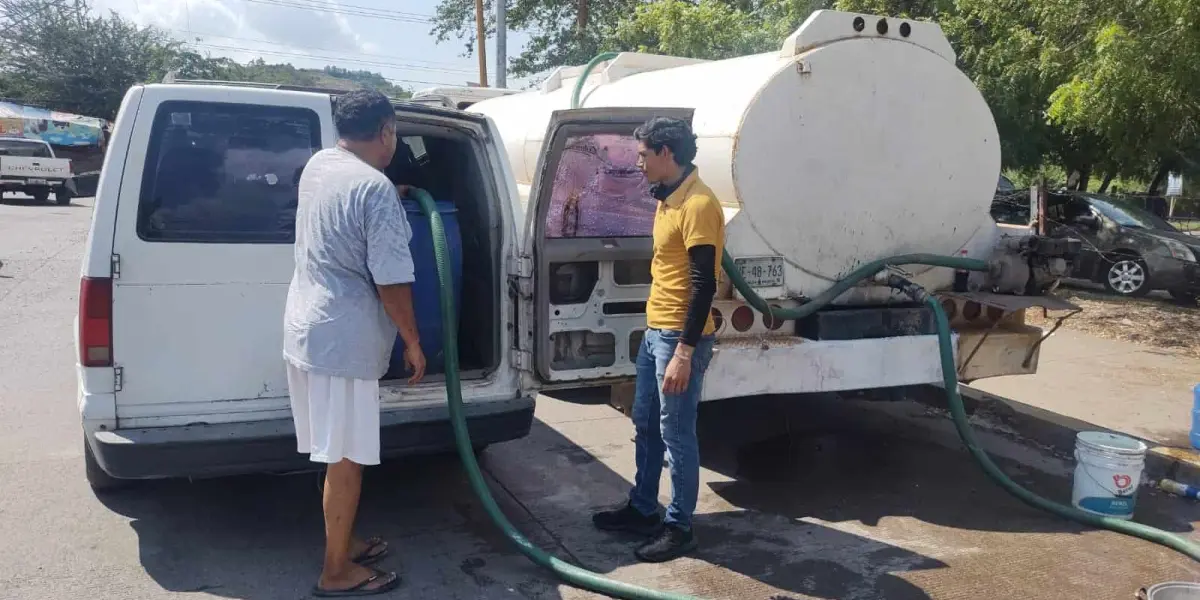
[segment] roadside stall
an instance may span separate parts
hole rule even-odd
[[[80,196],[91,196],[94,192],[105,152],[107,135],[111,128],[111,122],[103,119],[50,110],[45,108],[24,105],[7,101],[0,101],[0,138],[21,138],[43,141],[50,144],[56,157],[70,160],[75,186]]]

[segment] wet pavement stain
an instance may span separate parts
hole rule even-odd
[[[489,587],[496,584],[496,580],[480,572],[487,564],[484,559],[477,557],[471,557],[462,561],[459,566],[460,570],[469,577],[480,587]]]

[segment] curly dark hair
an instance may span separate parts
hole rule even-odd
[[[670,148],[675,162],[681,166],[691,165],[697,153],[696,138],[690,126],[685,120],[663,117],[656,117],[651,119],[637,129],[634,134],[636,139],[642,142],[650,149],[659,154],[664,147]]]
[[[343,139],[355,141],[365,141],[377,136],[386,125],[395,119],[395,111],[389,99],[379,91],[362,89],[343,94],[335,98],[333,112],[334,122],[339,136]]]

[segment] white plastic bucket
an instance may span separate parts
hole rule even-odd
[[[1136,497],[1144,465],[1147,446],[1144,442],[1127,436],[1104,432],[1079,432],[1077,436],[1075,454],[1077,463],[1074,473],[1072,502],[1075,507],[1094,514],[1130,520],[1134,512]]]

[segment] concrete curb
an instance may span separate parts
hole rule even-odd
[[[1109,431],[1143,440],[1149,447],[1146,457],[1145,476],[1154,480],[1166,478],[1194,485],[1200,484],[1200,453],[1190,448],[1168,447],[1125,432],[1117,431],[969,387],[960,384],[960,392],[968,413],[974,417],[1000,423],[1011,431],[1043,448],[1052,449],[1058,456],[1073,457],[1076,434],[1081,431]],[[939,394],[913,398],[919,402],[937,408],[946,408],[944,400],[938,402]]]

